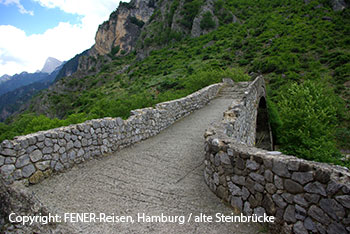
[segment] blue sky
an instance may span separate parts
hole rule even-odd
[[[58,8],[47,8],[42,6],[37,2],[28,0],[21,2],[22,6],[29,12],[27,13],[21,13],[18,8],[15,4],[11,4],[7,5],[3,4],[0,5],[0,25],[11,25],[21,29],[25,31],[27,35],[38,34],[44,33],[47,29],[52,28],[56,26],[61,22],[68,22],[72,24],[79,24],[82,18],[82,16],[75,14],[66,13]]]
[[[23,71],[34,72],[42,67],[47,57],[54,57],[62,61],[68,60],[76,54],[81,52],[91,47],[94,43],[95,34],[99,24],[108,19],[110,13],[118,7],[120,0],[0,0],[0,76],[7,74],[12,75]]]

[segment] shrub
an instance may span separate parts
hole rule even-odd
[[[115,46],[113,49],[112,47],[111,53],[113,56],[119,52],[120,48],[120,46],[119,45]]]
[[[201,0],[185,0],[185,2],[183,6],[183,11],[180,13],[183,15],[183,19],[179,22],[188,29],[192,29],[193,20],[198,13],[200,8],[203,3],[203,1]]]
[[[228,69],[224,70],[220,69],[215,69],[211,70],[206,70],[198,71],[195,73],[186,78],[185,87],[189,94],[211,84],[221,82],[223,78],[231,78],[235,81],[245,81],[250,80],[250,77],[246,74],[245,74],[243,70],[239,69]]]
[[[207,12],[203,15],[202,21],[201,19],[200,25],[201,29],[209,30],[210,29],[215,28],[216,24],[212,17],[212,15],[209,11]]]
[[[333,91],[316,81],[307,81],[300,85],[296,83],[292,84],[286,93],[282,94],[278,106],[282,122],[281,134],[278,138],[282,146],[284,153],[290,154],[310,160],[325,162],[334,162],[339,153],[336,147],[334,136],[334,130],[337,123],[337,111],[338,101]]]
[[[138,19],[135,17],[130,17],[130,22],[136,25],[140,28],[142,28],[144,26],[145,22],[143,22],[143,21]]]

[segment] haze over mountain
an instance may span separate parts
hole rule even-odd
[[[18,74],[16,74],[12,76],[5,75],[1,77],[0,82],[0,95],[1,95],[14,90],[23,86],[24,86],[40,81],[47,79],[50,74],[57,69],[62,65],[62,62],[54,58],[50,57],[46,60],[46,61],[41,71],[39,71],[34,73],[22,72]]]
[[[11,77],[11,76],[4,74],[6,75],[1,76],[0,79],[0,83],[4,82],[10,79]]]
[[[48,88],[56,78],[58,73],[62,67],[63,63],[55,58],[49,57],[46,61],[44,65],[42,70],[34,73],[23,72],[19,74],[12,76],[5,75],[0,78],[0,121],[3,121],[14,113],[19,110],[21,106],[30,100],[32,96],[39,92],[41,90]]]

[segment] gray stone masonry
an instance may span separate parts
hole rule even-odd
[[[216,96],[223,83],[219,83],[211,85],[200,90],[183,98],[157,104],[155,108],[146,108],[131,111],[131,115],[126,121],[119,118],[108,118],[91,120],[83,123],[36,133],[24,136],[20,136],[11,141],[7,140],[3,141],[0,145],[0,170],[1,178],[6,184],[10,184],[16,181],[21,180],[27,184],[34,184],[39,182],[49,176],[54,172],[61,172],[78,164],[97,156],[111,153],[157,134],[162,130],[168,127],[179,119],[204,106],[212,99]]]
[[[204,173],[205,181],[211,190],[225,201],[242,211],[246,216],[259,211],[263,211],[277,219],[275,223],[270,225],[271,232],[282,233],[330,233],[345,234],[350,232],[350,173],[348,169],[343,167],[303,160],[298,158],[260,149],[254,147],[255,138],[256,111],[260,98],[265,96],[264,79],[260,77],[250,84],[243,96],[238,96],[233,100],[232,104],[224,114],[222,121],[213,124],[205,133],[206,144],[205,167]],[[217,181],[217,177],[225,177],[225,181]]]

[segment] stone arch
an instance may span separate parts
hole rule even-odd
[[[269,122],[267,105],[265,97],[264,96],[260,98],[257,112],[256,127],[256,135],[255,146],[266,150],[273,150],[273,144],[271,128]]]

